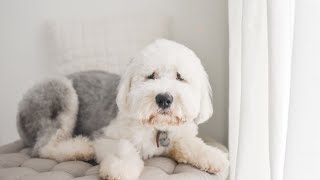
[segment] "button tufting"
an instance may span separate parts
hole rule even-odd
[[[29,159],[23,162],[24,163],[20,166],[23,167],[28,167],[33,169],[39,172],[45,172],[51,170],[56,164],[57,166],[57,162],[53,160],[48,159],[32,158],[33,159]]]
[[[71,174],[61,171],[51,171],[53,172],[48,172],[40,173],[32,175],[27,175],[20,179],[23,180],[65,180],[73,178]]]
[[[0,179],[3,180],[17,180],[21,178],[26,176],[27,175],[33,175],[39,173],[34,170],[30,168],[22,167],[11,167],[13,168],[8,168],[0,169]]]
[[[156,158],[152,158],[145,161],[145,166],[150,166],[157,167],[161,169],[167,173],[168,174],[172,174],[177,164],[174,160],[168,158],[162,157],[154,157]]]
[[[75,177],[83,176],[88,169],[92,167],[90,164],[82,161],[70,161],[66,162],[63,162],[59,164],[58,164],[51,170],[54,171],[64,171],[69,173]]]
[[[4,154],[0,154],[0,180],[58,180],[70,179],[83,180],[99,180],[98,171],[99,173],[99,166],[93,166],[87,162],[77,161],[71,161],[59,163],[53,160],[37,158],[31,158],[26,154],[30,149],[25,148],[18,153]],[[223,180],[223,178],[199,170],[191,165],[179,164],[173,160],[165,157],[155,157],[145,161],[145,166],[139,180],[151,180],[149,179],[158,180],[167,179],[182,180],[186,179],[195,180],[208,180],[212,179],[219,180]]]
[[[17,167],[21,165],[25,160],[30,159],[31,158],[27,155],[20,153],[11,153],[9,154],[1,154],[0,157],[0,167],[4,168],[13,167]]]
[[[100,172],[99,171],[100,166],[98,165],[96,166],[94,166],[88,169],[85,174],[87,176],[92,175],[96,175]]]

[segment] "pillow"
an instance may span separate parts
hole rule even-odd
[[[157,38],[170,38],[170,19],[167,17],[148,17],[143,16],[139,17],[114,17],[79,20],[72,19],[68,20],[54,20],[50,21],[50,31],[52,34],[55,53],[53,58],[56,62],[56,69],[59,74],[69,74],[77,71],[94,70],[102,70],[118,74],[122,74],[125,70],[126,66],[132,57],[137,53],[145,46]]]

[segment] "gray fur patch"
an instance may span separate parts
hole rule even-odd
[[[24,96],[19,105],[17,117],[17,121],[18,131],[21,137],[24,141],[26,145],[33,146],[38,137],[42,137],[60,127],[59,122],[55,119],[60,112],[67,108],[67,104],[66,100],[71,93],[69,87],[66,86],[63,81],[56,79],[52,79],[40,83],[31,88]]]
[[[97,130],[108,125],[113,118],[117,115],[118,109],[116,103],[117,87],[121,78],[117,75],[101,71],[89,71],[85,72],[77,72],[66,77],[73,82],[72,87],[66,83],[68,80],[51,79],[40,83],[28,90],[19,104],[17,119],[17,125],[19,134],[26,145],[34,146],[33,153],[35,156],[39,148],[45,145],[53,134],[62,126],[57,119],[60,113],[69,110],[68,101],[75,89],[79,101],[79,105],[77,114],[76,125],[73,131],[73,136],[78,135],[91,136],[96,130],[98,135],[99,134]]]
[[[72,74],[67,77],[73,81],[73,85],[78,95],[79,101],[79,108],[76,125],[74,132],[74,135],[84,135],[89,136],[95,131],[103,127],[108,125],[112,119],[114,119],[117,114],[118,110],[116,103],[117,89],[120,79],[118,75],[108,73],[101,71],[89,71],[87,72],[81,72]]]

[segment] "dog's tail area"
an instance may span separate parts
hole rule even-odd
[[[93,159],[94,159],[94,149],[91,141],[87,137],[79,136],[72,138],[64,139],[66,138],[61,137],[61,132],[58,131],[50,140],[46,145],[40,148],[38,153],[40,157],[45,158],[53,159],[59,162],[74,160],[80,160],[87,161]]]

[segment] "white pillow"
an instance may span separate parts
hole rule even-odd
[[[135,54],[139,52],[142,48],[155,39],[160,38],[170,38],[169,30],[170,26],[170,19],[167,17],[110,17],[108,18],[103,18],[80,20],[55,20],[50,22],[50,27],[53,34],[54,48],[56,49],[55,56],[57,66],[56,68],[59,74],[67,74],[78,71],[91,70],[102,70],[118,74],[122,74],[124,72],[126,65]]]

